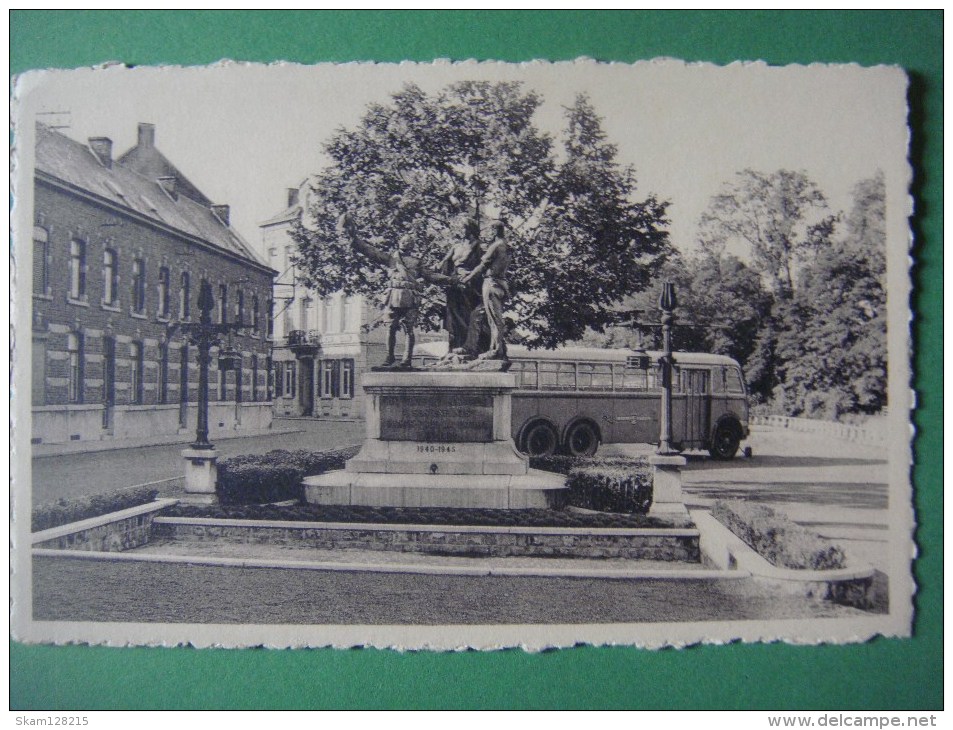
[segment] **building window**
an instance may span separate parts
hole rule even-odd
[[[228,393],[227,390],[227,375],[228,371],[220,368],[219,373],[219,401],[226,401]]]
[[[81,300],[86,298],[86,242],[75,239],[71,241],[70,250],[70,297],[75,300]]]
[[[252,359],[251,386],[251,401],[255,402],[258,401],[258,383],[259,363],[258,354],[253,354]]]
[[[341,296],[341,303],[340,332],[347,332],[349,327],[349,323],[351,311],[351,298],[346,296]]]
[[[67,340],[68,362],[68,399],[70,403],[83,403],[83,367],[84,363],[83,350],[83,335],[78,333],[69,333]]]
[[[227,285],[221,284],[219,287],[219,296],[218,319],[219,323],[223,324],[227,323]]]
[[[335,360],[321,360],[320,365],[320,397],[325,399],[334,398],[353,398],[354,370],[354,359]]]
[[[260,325],[259,299],[257,295],[252,297],[252,314],[251,312],[252,320],[251,325],[253,334],[257,336],[259,333]]]
[[[343,359],[341,363],[340,397],[348,399],[353,398],[354,368],[354,359]]]
[[[237,293],[236,310],[236,316],[235,320],[238,326],[240,327],[244,326],[244,292],[240,288]]]
[[[47,230],[41,227],[33,227],[33,294],[46,295],[50,293],[49,270],[49,235]]]
[[[119,298],[119,280],[118,257],[115,251],[111,249],[105,249],[103,260],[103,295],[102,304],[110,306],[117,306]]]
[[[160,355],[159,378],[158,386],[159,396],[158,400],[160,404],[166,404],[168,401],[168,380],[169,358],[169,344],[165,343],[160,346]]]
[[[321,332],[332,332],[333,330],[332,326],[333,322],[333,299],[330,297],[326,297],[324,301],[323,321],[321,325]]]
[[[234,399],[236,403],[241,403],[243,399],[243,374],[242,359],[239,359],[238,363],[234,370],[234,380],[235,384],[234,391]]]
[[[283,374],[282,393],[283,397],[294,397],[295,393],[296,378],[295,369],[295,363],[291,362],[284,363]]]
[[[267,304],[267,310],[266,315],[267,319],[266,324],[266,334],[270,339],[274,334],[274,300],[269,297]]]
[[[295,329],[292,319],[292,307],[294,300],[292,299],[286,299],[283,310],[284,318],[283,316],[284,330],[285,334]]]
[[[183,343],[180,353],[179,394],[180,403],[179,416],[179,423],[181,427],[185,427],[187,423],[189,394],[188,390],[189,386],[189,347],[187,343]]]
[[[138,342],[132,342],[130,345],[129,354],[131,362],[130,389],[130,399],[133,404],[142,404],[144,387],[143,375],[144,365],[142,344]]]
[[[336,397],[338,389],[338,369],[339,361],[335,360],[322,360],[320,364],[320,397],[326,399]]]
[[[133,311],[140,314],[145,312],[146,307],[146,278],[145,263],[143,259],[138,258],[133,261],[132,301]]]
[[[190,318],[190,276],[188,272],[183,272],[181,276],[180,299],[179,307],[180,319],[186,320]]]
[[[265,366],[266,376],[266,400],[271,401],[273,397],[273,379],[274,375],[272,371],[272,360],[271,356],[266,356]]]
[[[157,316],[165,318],[169,317],[170,306],[169,302],[170,280],[170,270],[166,267],[159,268],[158,285],[158,301]]]
[[[114,337],[105,337],[103,341],[103,403],[107,406],[112,406],[115,402],[115,362],[116,358],[115,341]]]

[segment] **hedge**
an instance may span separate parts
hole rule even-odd
[[[652,500],[652,477],[649,469],[631,465],[610,464],[590,464],[574,467],[569,472],[567,479],[568,494],[567,498],[569,505],[604,512],[635,514],[647,514]]]
[[[264,454],[240,455],[219,462],[216,492],[222,504],[260,504],[290,500],[301,500],[303,496],[302,478],[343,468],[347,460],[355,456],[360,447],[355,446],[342,449],[314,452],[303,450],[292,451],[279,449]]]
[[[625,469],[648,470],[647,461],[641,457],[610,456],[578,457],[556,454],[547,456],[530,456],[530,468],[568,475],[572,469],[593,466],[617,467]]]
[[[846,567],[846,556],[842,548],[795,523],[787,517],[766,506],[751,504],[739,501],[717,501],[713,506],[711,514],[763,557],[776,567],[822,570]]]
[[[148,486],[142,486],[115,490],[97,495],[61,498],[53,502],[40,504],[33,508],[31,518],[31,530],[35,532],[91,518],[134,507],[154,501],[158,494],[158,489]]]

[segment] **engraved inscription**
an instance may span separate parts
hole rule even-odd
[[[428,443],[490,442],[493,437],[493,410],[492,395],[435,394],[421,397],[410,397],[395,395],[380,395],[381,440],[412,441]]]

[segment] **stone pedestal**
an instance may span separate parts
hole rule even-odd
[[[529,469],[528,459],[517,451],[511,437],[511,394],[515,387],[515,376],[500,372],[411,372],[374,372],[363,375],[362,386],[366,395],[366,438],[360,452],[348,462],[344,470],[308,478],[304,481],[307,500],[312,503],[387,506],[428,506],[518,508],[551,506],[564,486],[563,476]]]
[[[185,494],[181,501],[190,504],[217,504],[218,499],[215,490],[217,478],[217,451],[213,449],[197,449],[189,448],[183,450],[181,454],[185,460]]]
[[[689,516],[684,504],[680,468],[686,464],[686,459],[679,455],[656,455],[648,456],[648,462],[653,468],[653,498],[651,507],[649,511],[649,516]]]

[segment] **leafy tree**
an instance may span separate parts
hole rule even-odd
[[[598,117],[585,97],[579,97],[567,113],[564,156],[556,158],[553,139],[532,124],[541,97],[516,83],[462,82],[431,96],[412,84],[393,95],[390,105],[373,104],[355,128],[338,130],[324,147],[332,163],[309,182],[313,192],[307,204],[306,222],[293,231],[306,284],[324,294],[342,289],[350,293],[374,294],[383,288],[383,268],[354,252],[335,227],[340,213],[348,212],[357,236],[389,253],[404,241],[427,268],[435,268],[451,242],[462,239],[465,220],[476,210],[504,221],[512,253],[510,313],[524,342],[532,346],[552,346],[581,336],[587,326],[602,328],[613,319],[612,304],[645,286],[670,249],[664,227],[666,204],[651,196],[636,203],[634,171],[615,162],[616,148],[606,140]],[[439,288],[431,286],[425,291],[421,324],[435,330],[441,321],[442,303]]]
[[[703,247],[710,252],[723,252],[731,242],[741,242],[749,248],[753,267],[767,277],[776,295],[784,300],[792,297],[795,287],[795,276],[798,265],[828,242],[838,218],[827,213],[826,200],[819,188],[802,172],[783,170],[768,174],[749,169],[737,173],[735,181],[725,184],[721,192],[713,197],[701,218],[699,236]]]
[[[759,349],[762,345],[761,334],[770,319],[773,297],[765,288],[760,275],[735,256],[703,251],[698,255],[686,258],[676,255],[669,258],[660,272],[657,281],[670,281],[675,285],[678,301],[672,339],[674,350],[709,352],[728,355],[738,360],[745,369],[750,388],[761,400],[770,396],[774,383],[764,383]],[[653,286],[626,301],[636,322],[658,322],[658,286]],[[609,330],[603,337],[591,333],[585,341],[600,346],[634,346],[639,340],[636,327],[619,327]],[[655,327],[644,329],[643,345],[647,347],[661,347],[660,329]]]
[[[794,415],[802,414],[836,418],[846,413],[877,413],[886,403],[886,268],[885,189],[883,175],[878,174],[855,185],[853,209],[847,219],[844,234],[803,268],[792,315],[777,339],[783,377],[780,388],[785,408]]]

